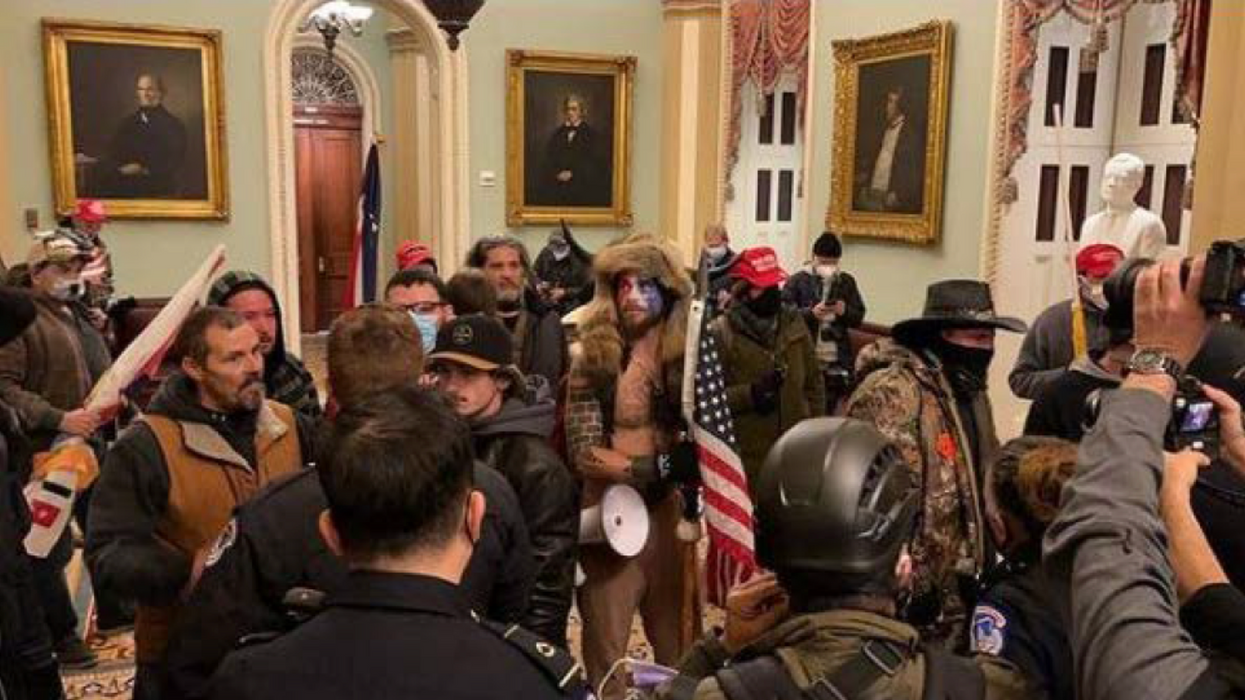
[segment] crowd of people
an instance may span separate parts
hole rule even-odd
[[[61,698],[60,671],[95,664],[64,575],[75,548],[81,546],[95,597],[93,635],[135,632],[135,698],[397,697],[816,698],[1228,698],[1245,694],[1240,526],[1245,499],[1244,331],[1208,318],[1197,298],[1204,262],[1152,264],[1141,272],[1129,305],[1103,291],[1125,254],[1108,243],[1086,244],[1076,259],[1079,293],[1026,323],[997,313],[985,282],[947,279],[928,286],[922,311],[866,345],[855,336],[867,309],[834,232],[819,235],[805,267],[789,277],[769,247],[733,248],[723,226],[707,227],[700,261],[690,267],[664,238],[635,233],[590,253],[561,225],[534,261],[520,239],[502,234],[476,241],[459,271],[447,276],[426,244],[405,243],[380,301],[352,308],[335,319],[328,334],[326,397],[284,339],[281,300],[263,277],[244,269],[223,273],[179,328],[154,391],[134,391],[117,417],[88,409],[87,395],[119,350],[113,325],[127,305],[114,299],[99,203],[84,202],[73,219],[37,239],[0,291],[0,497],[0,698]],[[683,408],[687,337],[694,300],[704,300],[721,367],[720,400],[731,420],[755,521],[755,552],[761,571],[729,593],[724,628],[704,631],[696,537],[702,468]],[[1024,436],[1000,444],[987,390],[997,332],[1025,334],[1009,387],[1032,402]],[[583,520],[620,485],[633,489],[650,527],[634,553],[582,536]],[[69,525],[30,493],[52,487],[57,451],[72,443],[83,453]],[[1198,432],[1200,452],[1171,441],[1172,406],[1185,411],[1189,378],[1219,419]],[[626,662],[637,612],[658,667]],[[569,643],[573,607],[581,621],[578,647]]]

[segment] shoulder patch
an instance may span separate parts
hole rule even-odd
[[[229,548],[237,541],[237,518],[231,518],[224,528],[218,536],[209,551],[204,563],[204,568],[209,568],[215,565]]]
[[[549,680],[562,694],[574,697],[583,697],[583,691],[587,688],[582,667],[568,652],[547,642],[537,635],[522,628],[517,624],[505,625],[486,620],[473,615],[481,626],[524,654],[526,658],[539,668]]]
[[[1008,622],[1006,616],[998,609],[989,605],[978,605],[975,609],[971,627],[972,647],[976,652],[996,656],[1002,654],[1006,641],[1006,629]]]

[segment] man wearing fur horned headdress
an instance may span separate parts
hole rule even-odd
[[[640,234],[612,243],[597,254],[594,261],[596,290],[579,323],[579,339],[572,347],[566,434],[573,464],[584,480],[584,508],[597,504],[607,486],[620,482],[634,487],[643,495],[649,511],[650,533],[643,550],[633,558],[622,558],[606,544],[584,544],[579,557],[587,580],[577,594],[583,620],[583,657],[591,683],[598,684],[613,662],[626,654],[632,618],[638,609],[658,663],[675,665],[689,640],[680,640],[680,626],[684,611],[684,544],[675,536],[683,502],[675,483],[685,483],[697,468],[693,448],[680,440],[684,425],[679,413],[685,334],[693,287],[676,250],[655,236]],[[699,627],[699,609],[690,612]],[[621,695],[617,685],[606,696]]]

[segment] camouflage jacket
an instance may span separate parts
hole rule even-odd
[[[856,363],[860,384],[847,403],[846,415],[872,423],[898,447],[922,488],[922,501],[911,551],[914,565],[914,598],[934,607],[928,615],[938,614],[939,637],[948,632],[971,611],[971,601],[963,600],[956,576],[977,577],[988,560],[981,490],[985,466],[991,464],[999,448],[988,397],[983,393],[974,400],[973,408],[981,461],[975,464],[964,422],[949,384],[936,360],[885,339],[863,349]]]

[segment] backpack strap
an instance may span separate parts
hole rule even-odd
[[[890,641],[869,638],[861,647],[858,654],[827,676],[818,678],[807,688],[800,689],[777,657],[766,656],[728,667],[715,675],[728,700],[829,700],[860,700],[864,692],[884,677],[893,677],[912,655]]]
[[[807,697],[795,683],[778,657],[766,655],[741,663],[732,665],[716,673],[715,677],[723,693],[728,700],[802,700]]]
[[[929,645],[922,648],[926,664],[925,688],[922,696],[923,700],[984,700],[986,691],[985,677],[978,665],[969,658],[957,656],[937,646]]]

